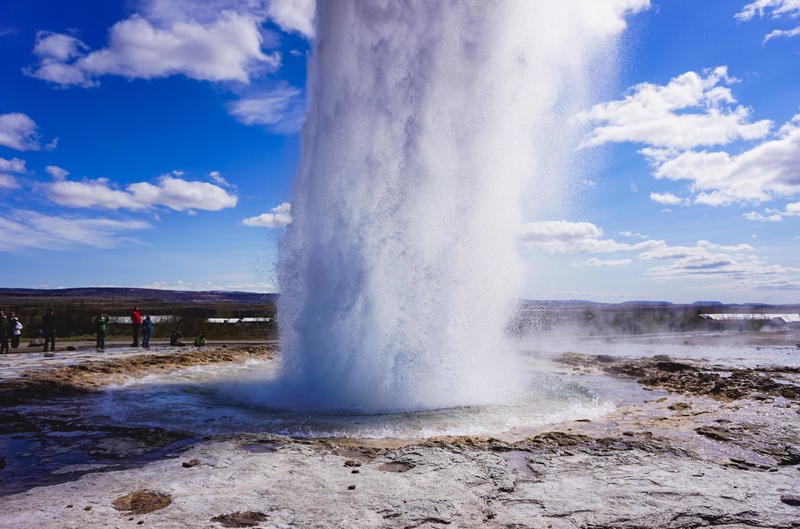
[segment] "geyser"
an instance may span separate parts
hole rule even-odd
[[[284,362],[278,379],[247,399],[276,407],[367,413],[416,410],[517,400],[527,390],[503,330],[517,300],[520,276],[516,242],[524,183],[533,177],[541,184],[560,176],[543,172],[554,167],[559,135],[568,134],[567,111],[592,88],[589,78],[624,27],[625,13],[645,6],[648,0],[451,0],[340,0],[318,3],[316,39],[309,72],[309,106],[302,138],[303,153],[292,200],[293,220],[281,248],[279,313]]]

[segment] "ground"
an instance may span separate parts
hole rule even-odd
[[[626,358],[565,353],[554,360],[565,372],[592,372],[630,379],[653,391],[651,400],[623,405],[598,421],[574,421],[531,430],[514,430],[491,437],[457,437],[418,439],[294,439],[266,434],[218,436],[181,443],[176,432],[140,434],[112,432],[92,444],[130,459],[129,451],[168,447],[168,451],[134,465],[108,468],[67,469],[65,482],[50,480],[0,498],[0,526],[12,528],[199,527],[408,528],[412,527],[603,528],[800,527],[800,374],[796,368],[723,368],[700,361],[678,360],[666,357]],[[59,381],[58,390],[95,391],[129,369],[136,373],[190,365],[194,362],[239,361],[244,357],[274,354],[272,349],[250,349],[150,354],[147,358],[110,359],[34,372],[0,383],[0,395],[18,402],[30,397],[25,390],[41,381]],[[41,427],[33,416],[6,417],[5,424],[21,430]],[[75,418],[62,418],[65,427]]]

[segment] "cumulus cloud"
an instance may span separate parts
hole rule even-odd
[[[787,30],[773,30],[764,37],[763,44],[775,38],[788,38],[800,35],[800,26],[795,27],[795,28]]]
[[[750,149],[735,155],[722,151],[688,151],[660,160],[650,161],[655,168],[654,177],[675,180],[687,180],[691,182],[692,189],[696,194],[695,203],[716,206],[738,203],[761,203],[780,197],[788,197],[800,193],[800,173],[796,170],[800,162],[800,115],[796,115],[788,124],[782,127],[775,138],[763,142]]]
[[[274,22],[286,31],[294,31],[311,38],[314,34],[314,21],[316,4],[314,0],[271,0],[268,11],[269,15]]]
[[[651,192],[649,196],[651,200],[659,203],[665,205],[681,205],[685,203],[685,199],[679,197],[670,192],[662,193],[655,192]]]
[[[53,165],[50,165],[45,168],[45,170],[53,179],[57,180],[61,180],[65,179],[69,172],[61,167]]]
[[[792,18],[800,17],[800,0],[757,0],[744,6],[744,8],[734,16],[741,21],[747,21],[757,16],[761,17],[770,16],[774,19],[784,16]],[[776,29],[767,34],[761,44],[765,44],[771,40],[777,38],[786,38],[800,35],[800,25],[792,29]]]
[[[790,203],[785,206],[784,210],[768,209],[763,214],[758,212],[753,211],[745,213],[743,216],[746,220],[766,222],[780,222],[784,217],[795,216],[800,216],[800,202],[796,202],[794,203]]]
[[[622,266],[630,264],[633,261],[630,259],[600,259],[593,257],[583,261],[578,261],[571,263],[573,266],[580,267],[586,266],[593,267],[607,267]]]
[[[207,182],[189,181],[169,175],[163,175],[156,183],[140,182],[128,185],[124,190],[114,187],[109,180],[104,178],[80,181],[58,180],[48,185],[48,197],[56,203],[64,206],[80,208],[120,209],[141,210],[162,206],[178,211],[191,210],[200,210],[215,211],[235,206],[238,198],[221,187]]]
[[[89,246],[101,248],[110,248],[131,240],[124,234],[131,231],[151,228],[149,223],[137,220],[121,220],[64,216],[51,216],[32,211],[20,210],[0,214],[0,251],[14,251],[30,248],[57,250],[64,250],[79,246]]]
[[[263,125],[276,133],[289,134],[299,131],[302,125],[304,114],[304,101],[300,89],[285,84],[272,89],[249,95],[228,103],[228,112],[242,123],[248,125]]]
[[[800,285],[800,268],[771,264],[749,244],[721,244],[703,240],[687,245],[671,245],[663,240],[655,240],[633,232],[621,232],[628,237],[636,236],[645,239],[633,245],[603,238],[603,229],[589,222],[546,221],[526,224],[522,236],[528,235],[528,244],[552,253],[563,254],[593,253],[598,254],[623,253],[634,254],[637,259],[644,262],[660,263],[645,269],[645,276],[657,280],[715,279],[748,288],[763,289],[782,289],[793,288]],[[617,258],[604,258],[592,256],[584,260],[571,261],[570,265],[580,267],[605,267],[624,266],[633,262],[633,257]],[[788,205],[786,209],[800,216],[800,203]]]
[[[36,122],[24,113],[9,113],[0,115],[0,144],[7,147],[18,150],[41,150]]]
[[[24,160],[17,158],[7,159],[0,157],[0,172],[11,173],[22,173],[26,172],[26,163]]]
[[[634,238],[645,239],[649,239],[649,236],[647,235],[636,232],[626,231],[621,231],[623,232],[619,232],[619,234],[625,237]]]
[[[735,18],[741,21],[746,21],[751,19],[756,16],[765,16],[770,15],[775,18],[785,15],[792,17],[796,17],[800,16],[800,0],[756,0],[744,6],[742,10],[735,15]]]
[[[652,246],[656,241],[644,241],[633,244],[619,242],[613,239],[603,238],[603,230],[594,224],[587,222],[573,222],[563,220],[559,221],[542,221],[523,224],[520,234],[520,240],[532,247],[537,247],[554,254],[596,253],[609,253],[645,249]]]
[[[208,176],[217,184],[221,186],[233,189],[237,188],[236,186],[227,181],[222,175],[219,171],[211,171]]]
[[[213,20],[223,11],[231,11],[248,15],[262,22],[270,19],[285,32],[296,32],[306,37],[313,37],[316,2],[312,0],[146,0],[141,3],[141,13],[154,21],[165,22],[183,19],[195,20],[203,23],[207,23]]]
[[[578,115],[578,119],[595,127],[583,144],[584,147],[601,145],[614,142],[631,142],[672,149],[686,149],[702,146],[726,144],[739,139],[756,139],[765,136],[773,124],[768,120],[749,122],[750,112],[745,106],[737,105],[729,86],[737,80],[728,75],[727,67],[722,66],[699,73],[691,71],[674,78],[665,86],[646,83],[635,85],[623,99],[599,104],[588,111]]]
[[[291,213],[291,203],[283,203],[271,209],[271,213],[264,213],[260,215],[243,219],[242,224],[246,226],[255,227],[263,227],[274,228],[286,226],[292,222]]]
[[[666,249],[654,257],[642,253],[642,259],[652,258],[672,261],[674,262],[649,268],[644,272],[648,276],[658,280],[680,279],[718,279],[730,284],[734,283],[753,288],[776,288],[781,283],[787,281],[795,285],[800,279],[800,268],[790,267],[768,263],[763,257],[752,254],[753,248],[748,245],[728,246],[714,245],[705,241],[700,241],[696,247],[678,247]]]
[[[118,75],[131,79],[137,78],[150,79],[175,75],[183,75],[193,79],[209,81],[234,81],[248,83],[253,72],[275,70],[280,64],[280,53],[265,54],[261,49],[263,40],[258,20],[248,15],[227,11],[207,25],[192,21],[175,21],[160,27],[137,14],[114,24],[109,31],[108,46],[91,52],[82,41],[68,35],[40,32],[33,50],[38,59],[36,64],[25,70],[29,75],[63,86],[75,85],[86,87],[96,85],[98,77],[105,75]]]
[[[0,189],[15,189],[21,187],[17,181],[15,176],[7,173],[0,173]]]

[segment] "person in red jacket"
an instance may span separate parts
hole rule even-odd
[[[132,336],[133,340],[132,347],[139,347],[139,339],[142,322],[142,316],[139,307],[135,307],[131,314],[132,332]]]

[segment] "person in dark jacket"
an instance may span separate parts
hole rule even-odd
[[[96,335],[96,349],[101,350],[105,350],[105,339],[108,325],[109,321],[109,317],[107,313],[102,313],[94,319]]]
[[[48,352],[48,346],[50,346],[50,351],[55,351],[56,323],[56,319],[52,309],[48,309],[42,319],[41,329],[44,339],[44,352]]]
[[[170,346],[179,347],[185,346],[184,342],[179,341],[179,339],[181,335],[179,330],[178,329],[174,329],[170,336],[170,340],[169,344]]]
[[[142,316],[139,308],[135,307],[131,313],[132,333],[133,342],[131,346],[134,347],[139,347],[139,340],[140,332],[142,324]]]
[[[142,346],[145,348],[149,348],[149,341],[155,326],[149,315],[145,315],[143,321],[142,325],[143,333]]]
[[[7,353],[9,352],[9,344],[10,332],[9,321],[6,316],[4,311],[0,310],[0,354]]]

